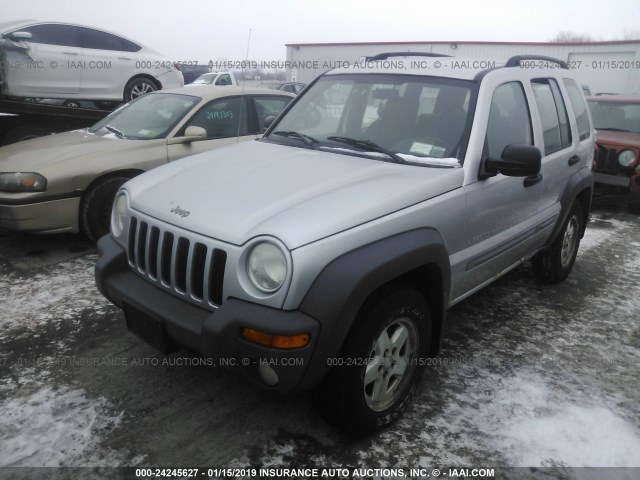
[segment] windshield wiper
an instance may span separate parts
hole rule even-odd
[[[123,133],[121,131],[110,125],[105,125],[104,128],[105,128],[109,131],[117,135],[119,139],[120,138],[124,138],[125,137]]]
[[[375,143],[370,140],[362,140],[348,137],[338,136],[330,136],[326,139],[338,142],[343,143],[359,148],[363,150],[368,150],[373,152],[382,153],[387,155],[391,158],[397,163],[407,163],[404,159],[395,153]]]
[[[307,147],[312,149],[316,149],[319,142],[318,140],[310,136],[301,133],[296,131],[277,131],[272,133],[275,135],[298,138],[303,141]]]
[[[621,132],[630,132],[630,130],[621,129],[617,128],[603,128],[605,127],[597,128],[596,126],[596,130],[603,130]]]

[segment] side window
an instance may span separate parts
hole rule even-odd
[[[583,140],[589,137],[591,129],[587,110],[582,93],[576,82],[572,79],[564,79],[565,86],[569,95],[569,99],[576,117],[579,135],[579,139]]]
[[[192,126],[196,126],[204,128],[207,132],[207,139],[216,139],[247,135],[247,116],[245,104],[240,97],[231,97],[211,101],[199,110],[187,123],[185,127]]]
[[[262,134],[268,125],[266,121],[268,117],[277,117],[292,99],[288,97],[270,96],[256,96],[253,97],[257,118],[257,131],[250,133]]]
[[[571,142],[567,118],[566,109],[562,100],[561,95],[556,82],[552,79],[536,79],[532,81],[532,86],[537,106],[538,106],[543,133],[545,155],[547,155],[567,147]]]
[[[44,24],[42,25],[36,25],[21,29],[19,30],[30,32],[32,36],[31,42],[37,43],[63,46],[78,47],[79,45],[79,37],[80,27],[70,25],[56,24]]]
[[[229,74],[221,74],[218,78],[215,83],[216,85],[223,86],[232,85],[232,82]]]
[[[487,158],[500,158],[505,147],[510,144],[520,144],[533,145],[531,119],[525,94],[521,82],[510,82],[499,86],[495,89],[492,99],[485,142],[485,150],[483,156]]]
[[[81,47],[89,49],[95,49],[117,51],[124,51],[124,46],[121,38],[117,36],[104,32],[88,28],[82,28]]]

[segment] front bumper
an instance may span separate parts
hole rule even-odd
[[[635,174],[631,176],[625,175],[617,175],[594,172],[594,182],[595,180],[593,201],[595,205],[599,206],[619,204],[640,202],[640,174]]]
[[[284,311],[232,298],[227,299],[216,311],[212,312],[186,302],[147,282],[129,267],[125,251],[109,234],[99,241],[98,246],[100,256],[95,268],[96,282],[99,290],[109,300],[124,310],[128,328],[148,342],[166,353],[184,347],[214,360],[215,364],[230,367],[261,385],[266,386],[260,376],[260,369],[269,366],[275,371],[279,379],[278,384],[270,388],[283,392],[295,391],[308,370],[319,333],[319,321],[299,311]],[[287,350],[278,349],[251,343],[242,337],[242,328],[250,328],[276,335],[294,335],[307,332],[310,336],[310,341],[305,347]]]
[[[80,202],[80,196],[67,198],[45,201],[34,203],[26,203],[20,204],[4,203],[0,198],[0,227],[11,230],[38,233],[79,232],[78,221]]]

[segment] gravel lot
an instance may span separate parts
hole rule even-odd
[[[115,466],[334,468],[343,466],[369,468],[396,467],[413,468],[548,467],[545,478],[572,478],[562,467],[640,467],[640,218],[619,209],[594,211],[570,279],[557,286],[538,285],[525,265],[450,310],[441,358],[428,368],[415,402],[401,421],[375,436],[355,443],[326,424],[315,412],[307,395],[279,396],[258,389],[220,369],[193,365],[198,359],[185,351],[164,357],[126,330],[123,315],[96,291],[93,276],[96,248],[78,236],[39,237],[0,230],[0,467]],[[640,478],[639,470],[617,470],[618,478]],[[19,470],[3,468],[0,477]]]

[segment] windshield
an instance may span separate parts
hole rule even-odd
[[[140,97],[115,111],[89,129],[90,132],[102,135],[114,134],[121,138],[144,140],[162,138],[166,137],[171,130],[201,99],[200,97],[165,93],[152,93]]]
[[[456,159],[462,161],[466,146],[471,115],[472,97],[474,82],[430,77],[386,74],[349,74],[345,75],[326,75],[310,86],[286,114],[269,132],[268,141],[319,149],[330,148],[342,153],[362,155],[367,152],[376,152],[370,157],[383,160],[394,155],[409,162],[424,159]]]
[[[597,101],[588,101],[593,120],[595,129],[620,131],[640,133],[640,103],[607,102]]]
[[[200,76],[191,83],[196,84],[201,84],[210,85],[214,81],[217,76],[217,73],[208,73]]]

